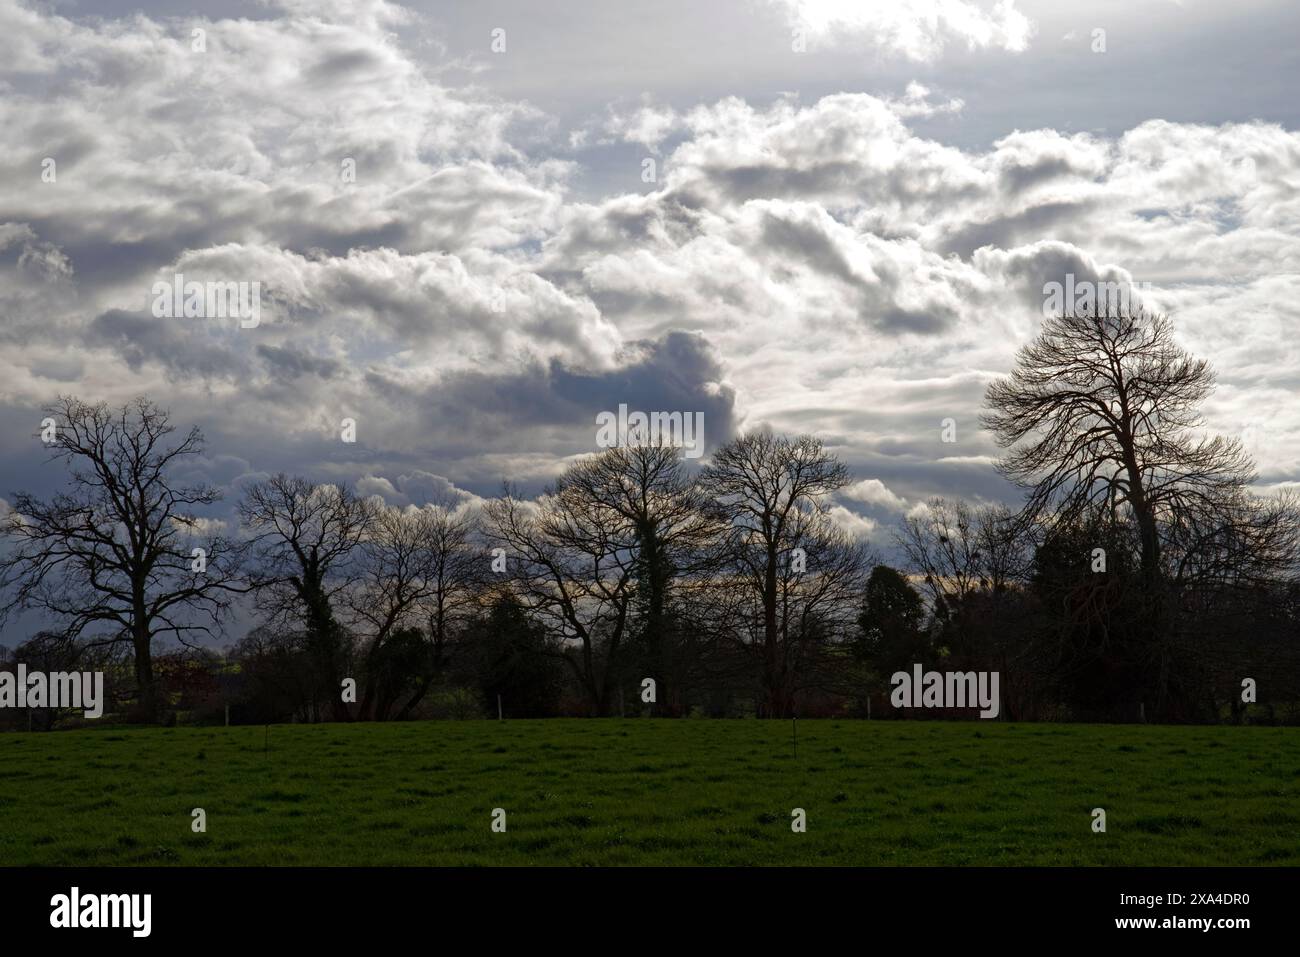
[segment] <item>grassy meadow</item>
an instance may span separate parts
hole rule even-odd
[[[790,721],[577,719],[217,728],[110,728],[43,734],[0,734],[0,865],[1300,865],[1300,728],[1065,725],[980,722],[800,721],[796,755]],[[807,833],[792,833],[791,810],[806,810]],[[1091,810],[1107,811],[1107,833],[1093,834]],[[206,810],[207,833],[191,831],[193,808]],[[491,831],[492,810],[506,809],[506,833]]]

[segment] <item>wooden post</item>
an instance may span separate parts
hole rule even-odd
[[[625,717],[624,690],[620,683],[619,691],[620,707],[620,716],[621,718]]]
[[[230,710],[229,705],[227,702],[225,705],[225,726],[228,727],[230,726]]]
[[[498,694],[498,717],[499,721],[503,721],[503,716],[502,699],[500,694]]]
[[[871,720],[871,698],[870,693],[867,698],[867,720]]]

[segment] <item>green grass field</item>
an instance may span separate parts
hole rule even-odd
[[[795,756],[789,721],[552,720],[270,727],[267,751],[262,728],[101,729],[60,733],[0,735],[0,865],[692,865],[1085,865],[1300,864],[1300,728],[1029,725],[994,723],[802,721]],[[507,832],[492,833],[490,815],[497,806],[507,811]],[[1092,833],[1092,808],[1107,810],[1107,834]],[[206,809],[207,833],[191,832],[191,810]],[[807,833],[791,832],[791,810],[806,810]]]

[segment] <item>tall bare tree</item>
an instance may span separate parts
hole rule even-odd
[[[1239,440],[1205,434],[1200,407],[1213,391],[1215,376],[1208,363],[1187,353],[1176,341],[1169,318],[1143,310],[1120,308],[1046,318],[1037,338],[1020,350],[1013,373],[988,387],[984,421],[1007,451],[998,468],[1029,491],[1023,517],[1041,523],[1046,532],[1078,525],[1110,528],[1129,521],[1136,527],[1142,603],[1135,626],[1128,629],[1150,671],[1158,711],[1166,706],[1174,677],[1179,605],[1190,582],[1212,580],[1213,589],[1236,577],[1266,578],[1295,562],[1295,508],[1285,501],[1260,499],[1249,490],[1257,475]]]
[[[444,505],[398,508],[375,504],[372,524],[360,545],[360,576],[345,597],[350,629],[361,645],[361,670],[365,683],[357,714],[364,719],[383,720],[393,715],[404,718],[422,699],[444,668],[449,633],[478,598],[476,586],[482,581],[482,553],[471,540],[474,524],[468,513],[459,513]]]
[[[582,489],[559,481],[535,503],[523,501],[510,489],[486,506],[484,515],[491,543],[505,550],[508,578],[518,600],[559,638],[559,651],[581,685],[593,715],[608,715],[615,687],[618,660],[627,631],[638,566],[637,536],[632,522],[618,512],[589,500]]]
[[[343,597],[352,631],[361,645],[360,674],[364,684],[357,711],[361,719],[385,719],[414,674],[396,675],[386,666],[394,648],[422,622],[422,604],[432,596],[431,554],[427,546],[433,514],[417,509],[396,508],[375,503],[368,529],[360,541],[359,574],[353,586]]]
[[[482,549],[479,542],[479,524],[477,516],[446,501],[424,506],[423,546],[427,563],[428,587],[422,606],[429,642],[425,665],[412,693],[395,716],[399,719],[406,718],[445,671],[454,632],[482,602],[486,575]]]
[[[763,698],[760,711],[768,717],[786,717],[793,707],[800,662],[829,617],[851,623],[865,567],[861,550],[828,521],[829,496],[850,482],[848,468],[825,451],[820,441],[810,436],[791,438],[761,431],[742,436],[718,449],[700,475],[700,485],[728,524],[727,548],[736,587],[752,598],[757,615],[739,617],[751,623],[749,646],[758,652]]]
[[[240,551],[226,537],[207,533],[200,510],[220,500],[219,491],[203,483],[179,484],[174,473],[203,452],[203,436],[196,427],[176,440],[168,414],[143,396],[114,411],[105,403],[89,404],[72,397],[62,397],[44,412],[53,421],[52,456],[69,464],[69,487],[46,500],[25,492],[15,494],[3,528],[10,545],[0,560],[0,588],[10,594],[0,609],[0,624],[18,610],[33,609],[62,621],[65,634],[96,644],[126,642],[132,647],[140,711],[145,720],[156,720],[160,707],[151,646],[158,637],[174,637],[184,641],[216,633],[233,596],[247,589],[238,582]]]
[[[1037,338],[1020,350],[1012,375],[992,383],[987,390],[985,423],[1008,453],[999,464],[1000,471],[1029,491],[1025,514],[1035,518],[1058,517],[1067,523],[1100,509],[1114,513],[1127,508],[1140,531],[1142,580],[1154,596],[1162,576],[1161,524],[1192,513],[1217,513],[1255,479],[1254,467],[1236,439],[1201,435],[1200,405],[1213,391],[1214,375],[1207,361],[1191,357],[1176,341],[1168,318],[1142,310],[1119,309],[1109,313],[1073,314],[1046,319]]]
[[[375,507],[346,486],[319,484],[282,473],[247,488],[238,508],[257,563],[252,577],[258,591],[258,603],[276,623],[301,628],[310,656],[316,667],[317,700],[330,700],[332,716],[341,721],[349,716],[340,696],[341,682],[350,651],[350,638],[338,617],[337,602],[357,585],[363,571],[360,547],[375,522]]]
[[[577,508],[604,516],[609,527],[621,529],[635,553],[638,623],[646,654],[647,675],[656,681],[662,713],[672,713],[678,689],[669,686],[669,672],[677,673],[671,660],[671,617],[667,611],[675,579],[696,573],[715,558],[721,524],[709,514],[703,494],[685,474],[681,449],[648,441],[610,448],[576,461],[556,483],[556,496]]]

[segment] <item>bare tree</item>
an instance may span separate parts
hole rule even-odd
[[[638,566],[637,536],[633,524],[617,512],[589,500],[579,488],[560,481],[535,503],[522,502],[510,488],[486,506],[485,515],[489,537],[496,546],[505,549],[509,581],[520,601],[559,638],[559,652],[575,674],[594,715],[608,714],[615,684],[617,662],[626,633]]]
[[[998,504],[974,507],[963,501],[935,497],[903,520],[895,540],[907,559],[908,570],[921,578],[933,607],[958,604],[979,591],[997,594],[1024,580],[1030,561],[1028,537],[1023,526],[1009,509]]]
[[[363,719],[382,719],[388,716],[406,680],[415,676],[392,676],[384,665],[390,646],[403,632],[422,622],[422,604],[432,596],[430,551],[427,546],[433,515],[418,509],[402,509],[375,503],[367,530],[359,544],[358,578],[343,597],[352,631],[362,644],[361,672],[365,686],[358,704],[358,716]]]
[[[1192,590],[1202,594],[1266,587],[1296,576],[1300,553],[1300,496],[1288,489],[1266,498],[1239,489],[1210,508],[1191,508],[1174,514],[1162,528],[1162,540],[1171,580],[1181,593]]]
[[[425,667],[411,695],[395,716],[399,719],[407,717],[426,695],[434,683],[440,679],[447,665],[453,632],[480,603],[485,581],[483,553],[477,539],[479,531],[477,517],[467,510],[456,509],[450,502],[439,502],[424,506],[423,547],[426,555],[428,586],[422,606],[429,638],[429,652]]]
[[[1238,440],[1204,434],[1200,406],[1214,390],[1214,374],[1207,362],[1193,357],[1177,344],[1168,318],[1142,310],[1121,310],[1047,318],[1038,337],[1020,351],[1013,373],[988,387],[985,423],[1008,452],[998,468],[1029,491],[1023,518],[1041,524],[1049,536],[1053,527],[1117,528],[1130,521],[1136,528],[1141,604],[1129,633],[1143,663],[1153,668],[1150,683],[1158,711],[1166,706],[1179,662],[1175,660],[1179,607],[1191,585],[1220,589],[1225,582],[1249,579],[1258,582],[1294,565],[1297,536],[1295,507],[1281,500],[1267,501],[1250,493],[1257,473]],[[1185,698],[1193,682],[1184,675],[1180,680]]]
[[[337,616],[336,602],[356,586],[363,571],[360,548],[375,521],[375,506],[342,485],[318,484],[282,473],[247,488],[238,511],[249,533],[251,548],[258,561],[253,580],[258,590],[258,603],[273,621],[302,628],[309,653],[316,668],[317,691],[328,701],[335,719],[346,720],[349,714],[341,699],[341,683],[350,650],[349,637]]]
[[[799,664],[810,642],[816,639],[821,613],[852,621],[864,569],[862,551],[829,523],[827,496],[849,483],[849,471],[812,436],[789,438],[762,431],[739,437],[716,451],[700,477],[700,485],[728,524],[727,549],[736,588],[753,600],[754,614],[747,617],[749,646],[758,653],[763,697],[759,710],[768,717],[785,717],[793,708]],[[835,611],[843,601],[843,615]]]
[[[482,553],[471,546],[472,520],[441,505],[402,509],[375,504],[372,524],[360,545],[360,573],[345,597],[349,626],[362,645],[361,671],[366,681],[357,716],[381,721],[392,715],[400,697],[407,696],[396,717],[405,717],[422,699],[445,664],[448,634],[456,621],[476,599],[475,586],[481,579]]]
[[[1195,511],[1215,513],[1255,479],[1252,464],[1236,439],[1201,436],[1200,404],[1213,392],[1214,375],[1206,361],[1193,358],[1175,342],[1169,319],[1140,310],[1103,315],[1069,315],[1045,319],[1038,338],[1020,350],[1012,375],[989,385],[984,421],[1008,453],[998,465],[1002,473],[1029,490],[1025,516],[1072,521],[1094,511],[1130,510],[1140,532],[1142,580],[1154,596],[1162,574],[1160,524]]]
[[[961,600],[978,590],[981,576],[981,561],[979,524],[971,508],[965,502],[933,498],[922,508],[904,517],[895,541],[906,557],[908,571],[920,577],[930,600],[932,609],[941,608],[947,603]]]
[[[0,589],[11,594],[0,610],[0,624],[17,610],[36,609],[61,621],[66,635],[96,644],[126,642],[132,647],[140,709],[145,720],[156,720],[160,705],[153,668],[153,640],[167,635],[184,641],[219,632],[221,619],[233,596],[247,589],[238,580],[240,551],[225,537],[207,533],[199,510],[220,500],[220,492],[205,484],[180,485],[173,472],[203,451],[203,434],[195,427],[177,441],[168,414],[143,396],[115,411],[105,403],[89,404],[72,397],[62,397],[44,412],[54,423],[53,458],[69,463],[69,488],[46,500],[24,492],[15,495],[3,528],[11,546],[0,561]]]
[[[674,582],[680,577],[695,574],[715,559],[721,523],[707,512],[706,499],[684,473],[681,449],[667,445],[642,442],[608,449],[576,461],[557,482],[555,495],[573,507],[603,516],[604,524],[622,531],[635,551],[636,605],[640,611],[638,627],[645,646],[647,675],[655,680],[664,714],[675,710],[671,703],[680,704],[678,689],[667,686],[669,673],[677,673],[673,666],[670,630],[673,625],[668,609]]]
[[[1001,669],[1010,708],[1017,689],[1040,676],[1039,649],[1025,631],[1027,610],[1023,593],[1032,565],[1032,527],[1024,523],[1005,505],[972,506],[964,501],[934,498],[905,518],[896,539],[910,573],[920,579],[929,603],[928,640],[933,651],[953,656],[955,662]]]

